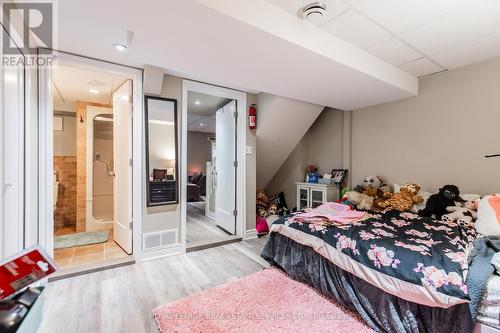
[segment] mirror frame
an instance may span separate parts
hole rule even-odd
[[[145,147],[146,187],[147,207],[152,207],[168,205],[179,204],[179,197],[180,181],[178,176],[179,174],[178,166],[179,162],[178,155],[179,157],[178,146],[178,134],[177,111],[177,99],[166,98],[157,96],[144,95],[144,109],[145,131]],[[174,103],[174,127],[175,149],[175,179],[176,183],[175,185],[176,191],[175,200],[166,202],[158,203],[151,203],[150,190],[150,173],[149,169],[150,165],[149,161],[150,157],[149,142],[149,124],[148,101],[150,100],[158,100],[163,101],[170,102]]]

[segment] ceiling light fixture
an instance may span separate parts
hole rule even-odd
[[[99,91],[95,89],[89,89],[89,92],[93,94],[99,94]]]
[[[326,16],[326,6],[324,3],[320,2],[313,2],[303,7],[302,12],[302,18],[311,23],[315,25],[317,25],[321,24]]]
[[[201,128],[202,127],[204,126],[204,123],[201,123],[199,124]]]
[[[197,100],[193,103],[197,105],[201,104],[202,103],[198,100]]]
[[[115,49],[122,52],[128,49],[127,45],[120,43],[115,43],[113,44],[112,44]]]

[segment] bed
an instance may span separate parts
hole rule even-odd
[[[466,283],[468,270],[467,255],[471,242],[477,237],[474,228],[462,228],[453,222],[444,222],[422,217],[412,213],[401,213],[393,211],[388,213],[368,212],[364,219],[345,225],[327,226],[296,221],[293,215],[284,216],[273,223],[268,241],[263,249],[262,257],[272,264],[280,267],[293,278],[311,285],[320,291],[359,313],[369,326],[380,332],[473,332],[474,322],[469,309],[469,302],[479,302],[469,296]]]

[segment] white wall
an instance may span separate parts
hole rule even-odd
[[[269,183],[280,167],[325,107],[279,96],[263,93],[257,94],[257,120],[256,137],[259,153],[257,156],[257,186],[264,189]]]
[[[63,131],[53,131],[53,156],[76,156],[76,118],[68,116],[62,116],[63,120]]]
[[[500,158],[484,159],[483,154],[500,151],[500,57],[492,60],[454,70],[421,80],[419,96],[358,110],[352,112],[352,168],[353,184],[357,184],[367,175],[381,175],[388,181],[401,183],[411,181],[418,183],[425,189],[434,191],[442,185],[450,183],[458,185],[464,193],[488,193],[500,191]]]
[[[335,168],[342,168],[343,162],[342,138],[343,130],[343,111],[329,108],[325,108],[279,169],[265,190],[268,195],[272,196],[282,191],[284,192],[286,201],[289,207],[292,208],[296,206],[296,188],[295,181],[305,181],[306,168],[310,163],[315,164],[319,169],[319,173],[322,174],[329,172]]]

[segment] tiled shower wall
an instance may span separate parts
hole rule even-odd
[[[77,184],[76,173],[77,169],[75,156],[54,156],[54,170],[57,174],[59,183],[58,198],[58,202],[56,207],[54,216],[55,222],[55,226],[72,226],[76,225],[76,206],[77,202],[76,198],[77,188]]]

